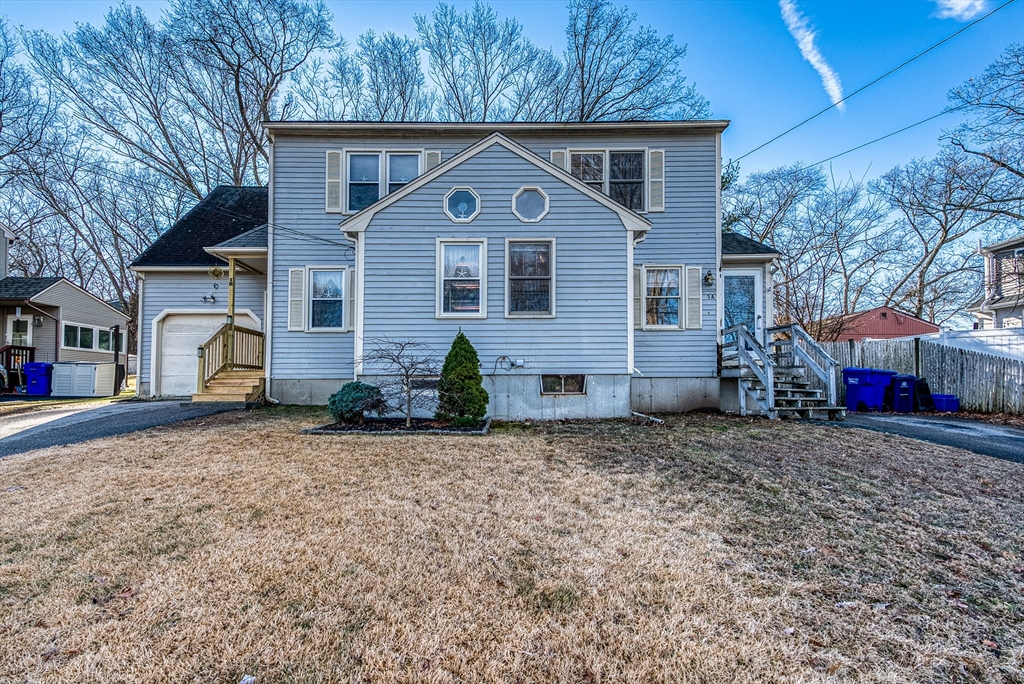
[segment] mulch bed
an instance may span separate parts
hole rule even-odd
[[[467,427],[458,427],[433,419],[412,419],[412,425],[407,427],[404,418],[368,419],[364,425],[341,423],[330,423],[300,431],[304,434],[387,434],[398,435],[421,434],[468,435],[486,435],[490,427],[491,419],[487,418],[475,426]]]

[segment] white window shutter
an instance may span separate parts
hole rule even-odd
[[[634,317],[633,324],[635,329],[642,329],[644,316],[643,277],[642,267],[636,265],[633,270],[633,301]]]
[[[429,171],[441,163],[441,152],[438,150],[427,150],[425,153],[425,171]]]
[[[342,156],[341,152],[327,152],[326,185],[326,206],[327,210],[342,210]]]
[[[288,306],[288,323],[287,330],[292,331],[303,331],[306,305],[305,286],[305,269],[289,269]]]
[[[648,212],[665,212],[665,181],[664,158],[665,154],[664,150],[659,150],[651,149],[649,153],[649,193]]]
[[[550,151],[550,159],[552,164],[561,169],[567,170],[567,154],[565,149],[554,149]]]
[[[356,274],[354,268],[347,271],[348,276],[346,301],[348,328],[350,330],[354,330],[356,326]]]
[[[688,267],[685,269],[686,275],[686,286],[685,290],[686,300],[686,329],[702,329],[702,314],[701,310],[702,304],[702,279],[700,267]]]

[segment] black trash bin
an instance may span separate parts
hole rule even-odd
[[[915,411],[917,377],[913,375],[903,374],[898,374],[893,376],[892,380],[893,400],[893,411],[901,413],[911,413]]]

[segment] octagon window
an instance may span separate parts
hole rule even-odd
[[[453,188],[445,198],[444,207],[446,213],[453,222],[470,222],[480,213],[480,198],[471,188]]]
[[[539,222],[549,211],[549,198],[540,188],[532,187],[523,187],[513,196],[513,212],[522,222]]]

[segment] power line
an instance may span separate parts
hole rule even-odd
[[[734,160],[739,161],[778,140],[806,124],[896,72],[939,47],[1015,2],[1017,0],[1009,0],[1003,4],[940,41],[888,71],[877,78],[847,95],[841,99],[749,151]]]
[[[965,104],[958,107],[947,108],[938,113],[916,122],[836,154],[819,161],[812,164],[802,165],[801,168],[808,168],[817,166],[876,143],[951,113],[961,111],[967,107]],[[1007,89],[1016,87],[1017,83],[1011,83],[983,95],[978,96],[979,99],[984,100],[994,96]]]

